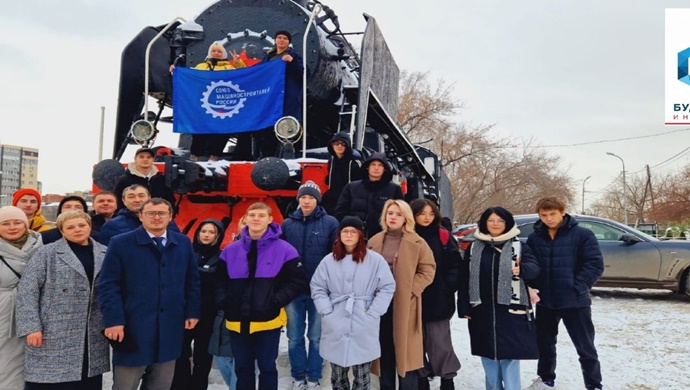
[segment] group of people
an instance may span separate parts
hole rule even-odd
[[[555,198],[542,198],[535,207],[540,219],[524,245],[511,212],[501,207],[490,207],[480,216],[474,242],[462,255],[449,230],[442,226],[440,209],[429,199],[404,200],[403,189],[393,181],[393,169],[383,153],[375,153],[361,161],[347,133],[336,133],[330,141],[326,192],[309,180],[297,190],[297,208],[278,225],[271,207],[260,201],[249,206],[238,224],[240,234],[223,249],[228,225],[210,218],[199,223],[191,241],[175,225],[175,198],[153,163],[156,154],[150,149],[140,148],[113,190],[95,194],[91,213],[82,197],[68,196],[59,203],[56,224],[49,223],[40,211],[41,197],[36,190],[20,189],[14,195],[12,206],[0,207],[0,389],[102,389],[102,374],[110,369],[112,347],[113,389],[206,389],[214,360],[230,389],[278,389],[277,360],[281,329],[286,327],[293,390],[320,389],[324,359],[330,363],[333,389],[369,389],[372,373],[380,377],[380,389],[429,389],[431,378],[439,377],[441,390],[451,390],[461,365],[451,342],[451,320],[454,315],[468,320],[472,354],[481,357],[487,389],[520,390],[520,359],[538,359],[538,377],[528,390],[555,388],[556,336],[562,319],[580,357],[586,389],[602,389],[600,368],[594,338],[589,291],[604,270],[596,237],[565,212],[565,203]],[[286,31],[276,33],[276,48],[267,58],[302,63],[289,47],[291,36]],[[225,49],[215,42],[210,48],[205,70],[229,66]],[[233,68],[244,64],[233,52]]]

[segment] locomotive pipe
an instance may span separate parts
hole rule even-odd
[[[144,113],[144,120],[148,122],[148,108],[149,86],[149,61],[151,48],[154,42],[156,41],[165,33],[170,29],[172,25],[179,21],[186,22],[184,18],[180,17],[176,17],[163,28],[149,43],[146,48],[145,57],[145,83],[144,106],[145,104]]]
[[[302,84],[303,102],[302,107],[303,113],[302,117],[303,123],[303,127],[302,154],[302,158],[306,158],[307,144],[307,64],[306,62],[308,33],[313,21],[322,8],[321,4],[315,4],[310,16],[303,38],[303,54],[302,56],[304,65],[303,68],[303,80]]]

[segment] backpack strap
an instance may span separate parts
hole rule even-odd
[[[440,240],[444,247],[444,250],[449,241],[450,235],[450,234],[447,230],[441,227],[439,229],[439,236]]]

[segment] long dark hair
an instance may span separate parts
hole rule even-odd
[[[366,247],[366,241],[363,232],[357,228],[358,236],[358,241],[352,253],[352,258],[354,262],[360,263],[363,261],[366,255],[367,248]],[[347,251],[344,244],[342,242],[340,236],[342,229],[338,231],[337,239],[333,246],[333,256],[336,261],[340,261],[347,255]]]
[[[496,214],[505,221],[505,230],[501,233],[505,233],[509,231],[515,226],[515,222],[512,214],[507,209],[497,206],[493,207],[490,207],[484,211],[480,217],[478,224],[478,228],[480,232],[485,234],[489,234],[487,223],[488,219],[491,214]]]
[[[434,214],[434,218],[431,225],[436,226],[441,226],[441,220],[442,216],[440,211],[437,205],[432,201],[428,199],[416,199],[410,203],[413,214],[415,218],[422,213],[423,209],[427,206],[429,206]]]

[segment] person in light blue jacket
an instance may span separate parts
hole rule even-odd
[[[321,356],[330,362],[332,370],[331,381],[334,390],[350,389],[348,371],[353,368],[354,380],[351,389],[368,389],[370,385],[370,374],[371,362],[380,357],[379,326],[381,316],[386,312],[395,292],[395,280],[385,259],[377,253],[366,248],[363,222],[357,217],[345,217],[339,224],[338,236],[332,252],[322,260],[312,278],[310,283],[312,299],[321,317],[322,328],[320,347]]]

